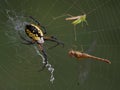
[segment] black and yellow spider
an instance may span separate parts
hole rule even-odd
[[[39,48],[42,53],[43,56],[45,60],[45,64],[43,66],[41,70],[43,70],[46,66],[48,62],[47,54],[46,53],[43,45],[44,43],[44,41],[49,41],[56,42],[56,45],[55,45],[50,48],[56,47],[56,46],[61,44],[63,47],[64,45],[61,41],[57,40],[58,39],[53,36],[44,36],[47,32],[46,33],[46,28],[40,24],[40,22],[35,19],[31,16],[28,17],[33,20],[36,24],[27,24],[25,27],[25,32],[27,35],[27,36],[31,38],[31,41],[26,39],[27,38],[24,38],[19,32],[19,34],[21,38],[22,39],[26,42],[24,44],[30,45],[33,44],[37,43],[37,44]]]

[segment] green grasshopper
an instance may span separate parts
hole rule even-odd
[[[76,35],[76,25],[78,24],[82,24],[82,28],[83,26],[84,21],[88,26],[88,24],[86,18],[86,14],[85,14],[78,16],[73,16],[68,14],[68,16],[71,16],[67,18],[64,19],[68,21],[69,20],[75,20],[71,23],[74,25],[74,30],[75,38],[75,42],[77,40]]]
[[[74,16],[70,15],[68,16],[72,16],[65,19],[66,20],[75,20],[71,23],[74,25],[76,25],[82,23],[82,27],[84,22],[88,25],[86,18],[86,14],[84,14],[79,16]]]

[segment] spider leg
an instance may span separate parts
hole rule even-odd
[[[44,35],[45,33],[46,35],[47,31],[45,27],[41,25],[40,27],[41,27]]]
[[[41,26],[40,22],[36,20],[36,19],[31,16],[28,17],[31,19],[40,26]]]
[[[35,41],[30,41],[26,39],[22,36],[20,32],[18,32],[19,35],[21,39],[25,41],[26,42],[22,42],[23,44],[30,45],[35,44]]]
[[[44,58],[44,63],[43,61],[44,64],[40,70],[38,71],[43,71],[48,63],[48,60],[47,55],[43,46],[43,44],[38,44],[39,48],[41,51]]]
[[[51,41],[56,43],[57,44],[51,47],[50,48],[50,49],[55,47],[59,45],[62,45],[64,48],[64,43],[60,41],[56,38],[53,36],[49,36],[51,37],[44,37],[44,40],[47,41]]]

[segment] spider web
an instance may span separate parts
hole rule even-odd
[[[16,1],[11,1],[5,0],[1,2],[0,6],[1,28],[0,26],[1,32],[1,41],[0,47],[1,45],[1,62],[0,66],[1,74],[1,89],[20,89],[24,90],[28,89],[32,90],[41,88],[44,90],[54,90],[58,89],[63,90],[61,89],[68,90],[77,90],[81,89],[88,90],[88,88],[92,90],[102,90],[107,89],[111,90],[115,89],[119,89],[118,80],[120,74],[118,73],[117,68],[119,68],[119,59],[118,54],[120,53],[119,50],[120,43],[119,39],[120,37],[119,33],[120,29],[119,24],[119,16],[120,0],[113,1],[115,0],[105,0],[107,1],[101,0],[102,1],[96,0],[68,0],[70,1],[64,0],[50,0],[52,1],[47,0],[36,2],[32,0],[24,0],[24,3],[18,0]],[[46,70],[40,73],[35,70],[40,67],[40,63],[41,59],[37,54],[33,46],[26,46],[21,44],[21,40],[17,32],[18,29],[24,31],[24,24],[29,23],[23,15],[30,15],[38,19],[47,29],[48,35],[55,35],[57,38],[65,43],[65,48],[57,47],[53,49],[49,50],[50,49],[46,49],[54,43],[46,42],[45,44],[46,50],[48,55],[49,61],[55,69],[55,82],[51,85],[49,82],[49,74]],[[81,44],[85,52],[93,55],[101,57],[110,59],[113,64],[110,66],[100,62],[96,62],[91,60],[86,59],[79,62],[73,58],[69,58],[67,54],[69,49],[74,48],[75,45],[77,50],[81,50]],[[81,15],[84,11],[87,15],[87,20],[89,25],[84,25],[82,28],[81,25],[77,25],[76,29],[78,41],[76,42],[74,41],[73,32],[73,27],[71,23],[64,20],[67,17],[66,14],[70,14],[74,16]],[[14,17],[9,19],[8,13],[12,13],[10,15]],[[15,2],[19,2],[19,6],[15,3]],[[57,19],[52,19],[56,17],[61,17]],[[78,87],[77,82],[80,82]],[[105,85],[105,87],[102,86]]]

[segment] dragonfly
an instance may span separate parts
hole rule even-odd
[[[78,73],[78,80],[77,85],[82,84],[84,83],[88,76],[90,71],[91,65],[91,61],[90,63],[89,59],[103,62],[110,64],[111,64],[111,61],[107,60],[109,59],[100,58],[96,56],[90,54],[94,49],[96,45],[97,41],[95,39],[90,46],[89,49],[84,52],[83,53],[83,49],[81,45],[82,50],[80,51],[73,49],[75,50],[72,49],[68,51],[68,55],[72,57],[77,58],[77,60],[78,62],[85,59],[88,61],[84,61],[80,62],[78,68],[79,66],[78,70],[79,68]]]
[[[73,50],[71,50],[68,52],[70,56],[77,58],[79,60],[85,58],[89,58],[100,61],[105,62],[109,64],[112,64],[110,63],[112,62],[107,59],[102,58],[91,55],[87,53],[82,52]]]
[[[82,51],[72,50],[74,49],[69,50],[68,55],[69,53],[69,56],[77,58],[77,60],[81,61],[79,60],[83,59],[90,58],[95,60],[105,62],[109,64],[111,64],[111,61],[110,60],[98,57],[84,52],[83,53],[83,48],[81,46],[82,50]],[[93,49],[96,43],[96,39],[92,44],[92,45],[89,51],[91,51],[92,47]]]

